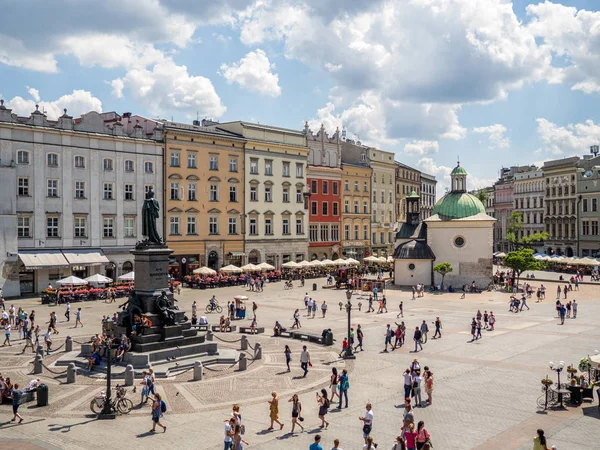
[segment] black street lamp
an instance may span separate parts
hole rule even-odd
[[[351,333],[351,313],[353,305],[351,304],[352,291],[348,289],[346,293],[347,302],[345,306],[347,312],[348,322],[347,331],[348,341],[348,345],[344,354],[343,359],[355,359],[356,357],[353,352],[353,344],[350,339]]]
[[[104,403],[103,409],[99,416],[100,419],[113,419],[117,416],[112,406],[111,397],[111,373],[112,351],[112,341],[109,337],[105,343],[107,351],[107,378],[106,395]]]
[[[570,391],[564,390],[561,388],[560,379],[560,374],[564,368],[566,362],[562,361],[561,360],[558,364],[552,363],[554,362],[549,362],[549,368],[552,370],[557,372],[558,380],[557,387],[558,399],[560,403],[560,408],[564,408],[563,401],[563,395],[564,393],[568,393]]]

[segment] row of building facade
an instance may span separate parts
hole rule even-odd
[[[515,237],[518,239],[542,232],[549,233],[549,239],[536,245],[537,252],[553,255],[600,257],[600,238],[599,227],[600,215],[598,207],[600,200],[600,159],[598,146],[590,146],[590,154],[547,161],[540,167],[532,166],[516,166],[501,169],[499,178],[493,186],[480,190],[485,195],[487,212],[497,219],[494,231],[494,247],[496,251],[505,252],[512,250],[511,243],[507,237],[510,229],[512,213],[517,212],[522,218],[522,226]]]
[[[412,193],[421,196],[421,213],[425,219],[436,201],[436,178],[395,161],[395,154],[347,140],[339,130],[329,136],[323,126],[314,133],[307,124],[301,131],[241,121],[220,123],[205,120],[187,124],[126,114],[89,112],[76,119],[66,113],[54,122],[37,109],[28,117],[19,117],[0,102],[0,178],[5,189],[0,190],[0,222],[2,233],[0,244],[0,284],[6,296],[38,292],[59,279],[72,273],[82,278],[99,272],[114,279],[134,268],[130,251],[142,237],[139,215],[147,191],[152,189],[162,208],[161,232],[173,253],[169,271],[178,279],[205,265],[217,269],[225,265],[267,262],[277,267],[289,261],[345,257],[387,256],[393,254],[396,231],[407,215],[405,198]]]

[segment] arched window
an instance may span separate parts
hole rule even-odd
[[[260,262],[260,252],[256,250],[253,250],[249,253],[248,258],[248,263],[253,264],[259,264]]]
[[[30,163],[29,156],[29,152],[25,150],[19,150],[17,153],[17,163],[20,164],[28,164]]]
[[[126,261],[122,266],[122,270],[123,274],[125,274],[133,271],[133,263],[129,261]]]

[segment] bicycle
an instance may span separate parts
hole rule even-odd
[[[214,312],[221,313],[223,310],[221,306],[216,303],[215,304],[209,303],[206,308],[206,313],[210,313]]]
[[[126,390],[121,386],[117,385],[115,389],[116,390],[116,394],[111,400],[110,406],[112,411],[116,411],[120,414],[126,414],[130,413],[134,406],[132,401],[126,398]],[[103,411],[106,399],[106,395],[105,392],[101,392],[99,396],[93,398],[90,403],[90,408],[93,413],[98,415]]]
[[[285,282],[284,287],[285,290],[293,289],[294,288],[293,283],[291,280],[289,280]]]

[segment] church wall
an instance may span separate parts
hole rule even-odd
[[[394,269],[394,284],[398,286],[413,286],[419,283],[423,283],[426,285],[431,285],[431,260],[415,259],[396,259]],[[412,264],[414,264],[414,269],[412,270],[408,267]]]
[[[493,247],[493,222],[483,221],[471,222],[459,221],[451,222],[428,222],[427,242],[436,256],[434,265],[444,262],[452,263],[453,272],[446,276],[444,281],[445,287],[452,286],[459,289],[463,284],[469,284],[474,280],[479,287],[487,287],[493,275],[492,259]],[[457,237],[462,237],[465,241],[463,247],[457,247],[455,241]],[[441,283],[441,275],[434,274],[435,284]]]

